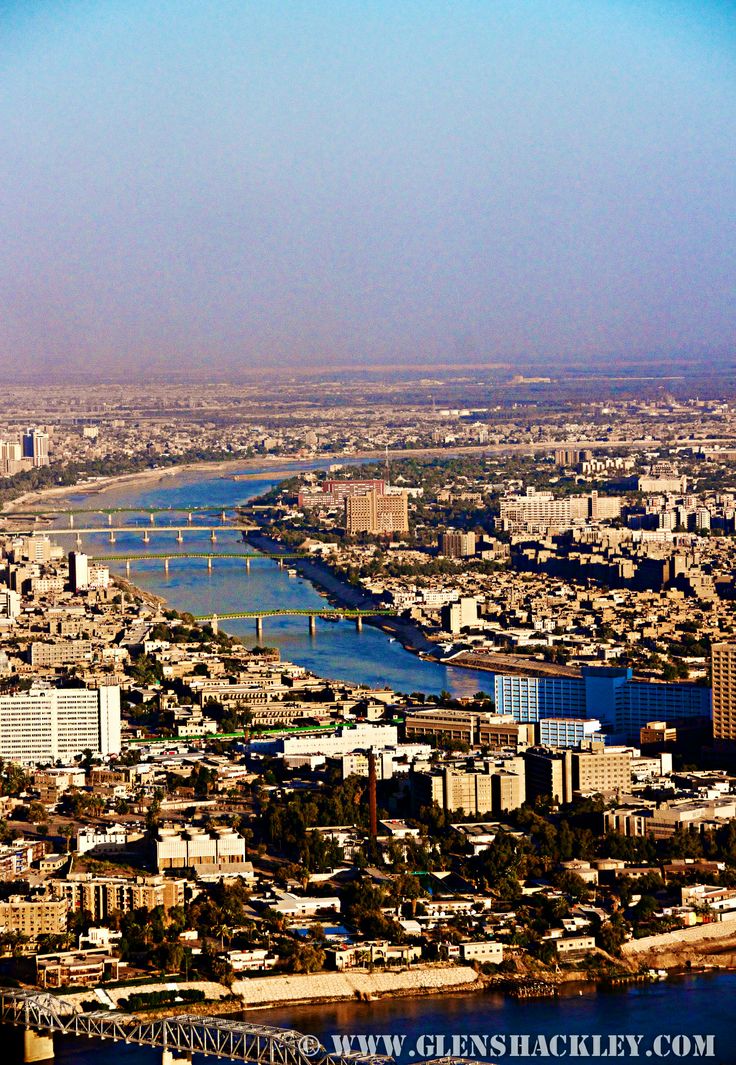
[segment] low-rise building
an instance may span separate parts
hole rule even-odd
[[[496,964],[502,964],[504,952],[503,944],[495,941],[468,941],[460,944],[460,952],[462,960],[469,962],[474,962]]]
[[[181,831],[174,828],[161,828],[155,842],[156,866],[159,873],[176,869],[193,869],[200,873],[212,873],[227,872],[235,874],[246,869],[245,839],[237,832],[228,828],[217,828],[209,830],[191,827]]]
[[[86,986],[93,987],[110,980],[118,980],[121,962],[106,952],[94,949],[69,951],[36,956],[37,981],[42,987],[55,988],[66,986]]]

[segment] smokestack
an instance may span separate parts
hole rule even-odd
[[[370,838],[375,841],[377,835],[377,804],[376,771],[375,754],[372,749],[368,753],[369,796]]]

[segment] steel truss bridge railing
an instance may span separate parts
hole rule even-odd
[[[3,1023],[25,1028],[38,1033],[85,1037],[160,1048],[174,1057],[190,1058],[196,1053],[261,1065],[385,1065],[394,1059],[377,1055],[330,1055],[314,1036],[306,1036],[299,1032],[211,1016],[186,1014],[154,1019],[113,1011],[80,1012],[63,999],[44,993],[3,989],[0,993],[0,1019]]]

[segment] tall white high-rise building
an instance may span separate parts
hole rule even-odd
[[[0,696],[0,758],[28,765],[74,759],[89,749],[95,755],[119,754],[121,746],[120,705],[120,690],[117,685],[97,689],[65,688],[32,689],[17,694]]]
[[[68,556],[69,574],[69,581],[71,590],[75,592],[87,590],[89,583],[89,560],[87,554],[76,551],[71,551]]]
[[[21,608],[21,595],[16,591],[7,587],[2,587],[0,590],[0,617],[7,619],[13,620],[20,614]]]

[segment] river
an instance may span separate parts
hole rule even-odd
[[[723,973],[679,978],[607,992],[586,984],[582,993],[573,988],[557,999],[519,1002],[492,994],[446,995],[412,999],[385,999],[368,1003],[344,1003],[246,1012],[242,1018],[252,1023],[291,1028],[316,1035],[328,1050],[343,1046],[345,1037],[390,1037],[392,1050],[397,1051],[396,1037],[406,1037],[397,1056],[401,1065],[411,1065],[412,1061],[459,1051],[461,1056],[517,1065],[562,1058],[599,1063],[614,1058],[622,1062],[655,1061],[736,1065],[736,1026],[733,1013],[736,973]],[[83,1040],[56,1039],[56,1052],[59,1065],[160,1065],[160,1050]],[[630,1052],[631,1042],[621,1043],[621,1053],[611,1054],[607,1039],[614,1036],[640,1037],[636,1054]],[[589,1037],[577,1043],[577,1054],[572,1053],[571,1035]],[[376,1045],[375,1053],[387,1052],[382,1038]],[[606,1042],[598,1049],[590,1037],[597,1036]],[[491,1044],[487,1039],[494,1034],[506,1042]],[[484,1039],[489,1053],[480,1054]],[[480,1037],[481,1042],[470,1043],[470,1036]],[[695,1037],[712,1038],[698,1044]]]
[[[489,1060],[525,1063],[556,1055],[548,1047],[517,1044],[511,1038],[577,1034],[643,1036],[637,1056],[623,1051],[617,1060],[713,1061],[722,1065],[736,1065],[736,1024],[733,1018],[736,973],[717,973],[607,992],[587,985],[581,995],[576,988],[556,1000],[518,1002],[495,995],[452,995],[285,1008],[247,1012],[246,1019],[316,1034],[330,1050],[336,1037],[351,1035],[407,1036],[400,1055],[401,1062],[458,1051],[463,1056],[482,1057],[476,1046],[437,1046],[434,1036],[504,1035],[505,1055],[489,1046]],[[325,603],[309,583],[292,578],[269,559],[253,563],[249,575],[242,560],[217,560],[210,574],[203,560],[175,560],[178,553],[195,550],[221,552],[243,550],[234,532],[222,532],[213,546],[207,533],[187,529],[185,544],[178,546],[171,533],[155,534],[147,548],[140,539],[149,519],[142,515],[125,515],[125,524],[140,524],[142,533],[120,534],[113,548],[105,531],[86,538],[85,548],[93,554],[136,551],[170,552],[172,560],[167,576],[161,562],[135,562],[129,578],[142,588],[165,597],[175,608],[197,614],[289,606],[302,610]],[[420,660],[372,626],[357,634],[351,623],[319,621],[315,637],[308,636],[306,618],[265,619],[264,642],[280,647],[283,656],[323,675],[408,691],[440,692],[443,688],[462,696],[490,686],[491,675]],[[94,497],[70,495],[70,506],[192,506],[211,504],[227,506],[248,501],[275,483],[264,471],[262,480],[235,481],[232,477],[190,472],[168,476],[144,488],[112,488]],[[57,1040],[57,1061],[72,1064],[152,1065],[160,1061],[160,1051],[91,1041]],[[703,1058],[693,1041],[693,1035],[714,1036],[715,1055]],[[610,1059],[589,1041],[580,1044],[578,1056],[596,1062]],[[255,638],[251,621],[228,622],[228,631]],[[179,519],[166,514],[156,517],[157,526]],[[672,1041],[677,1034],[685,1035],[691,1043]],[[86,523],[90,515],[77,515],[77,524]],[[665,1037],[659,1046],[652,1041],[660,1035]],[[111,568],[124,574],[123,564]]]
[[[268,558],[253,563],[248,574],[243,560],[217,560],[209,573],[205,559],[176,559],[176,555],[196,551],[222,553],[247,550],[234,530],[218,532],[216,544],[211,544],[208,533],[187,528],[183,545],[177,544],[173,533],[151,533],[149,545],[142,543],[143,528],[151,528],[146,514],[114,515],[116,524],[141,525],[141,533],[117,533],[117,542],[111,546],[101,515],[76,515],[76,525],[101,525],[101,533],[84,537],[83,546],[90,554],[159,553],[165,550],[172,558],[167,576],[162,561],[136,562],[131,565],[130,580],[141,588],[164,597],[173,608],[197,615],[253,610],[325,608],[325,600],[308,581],[291,577]],[[328,679],[357,681],[375,687],[389,687],[402,692],[420,691],[437,694],[444,689],[458,696],[469,696],[480,690],[492,690],[493,674],[422,660],[375,627],[366,625],[359,634],[352,622],[318,620],[316,634],[310,637],[306,617],[265,618],[263,642],[279,648],[284,659],[298,663]],[[193,507],[212,504],[225,507],[246,502],[278,483],[264,470],[262,480],[236,481],[232,475],[190,472],[163,476],[159,482],[140,488],[112,488],[93,496],[69,495],[68,506],[133,507]],[[221,625],[230,632],[255,643],[254,620],[236,619]],[[156,515],[156,526],[181,522],[183,515]],[[125,565],[111,563],[111,570],[125,576]],[[64,546],[73,547],[73,538],[64,536]],[[202,523],[209,519],[195,514],[194,521]]]

